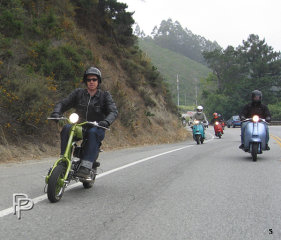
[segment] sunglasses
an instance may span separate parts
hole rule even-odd
[[[88,82],[94,81],[94,82],[98,81],[98,78],[94,78],[90,79],[87,79],[87,83]]]

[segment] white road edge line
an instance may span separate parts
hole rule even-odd
[[[124,169],[141,163],[158,157],[164,155],[174,152],[182,150],[189,147],[195,146],[197,145],[189,145],[184,147],[183,147],[165,152],[152,156],[139,160],[135,162],[130,163],[114,169],[104,172],[98,175],[97,175],[96,179],[106,176],[113,173]],[[13,207],[11,207],[0,211],[0,218],[8,215],[14,213],[14,211]],[[33,199],[34,204],[38,203],[47,199],[47,195],[45,194],[43,195],[42,195]],[[65,190],[66,191],[67,191],[81,185],[80,181],[79,182],[69,185]],[[208,142],[214,139],[214,136],[212,136],[212,138],[208,140],[204,141],[207,142]]]

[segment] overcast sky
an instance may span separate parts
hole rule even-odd
[[[179,21],[183,28],[187,28],[195,34],[200,35],[212,41],[217,41],[224,49],[229,45],[236,47],[242,44],[242,40],[246,40],[251,33],[259,35],[260,39],[265,38],[266,43],[274,48],[275,51],[281,51],[281,0],[117,0],[128,5],[128,11],[136,13],[132,16],[146,34],[150,34],[154,26],[159,26],[162,20],[166,20],[170,18],[174,21]]]

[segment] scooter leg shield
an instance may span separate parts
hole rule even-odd
[[[267,128],[266,123],[260,122],[258,124],[258,129],[259,137],[261,141],[261,148],[262,150],[266,150],[266,142],[267,134],[270,134],[268,133],[267,132]]]
[[[266,146],[266,128],[265,123],[260,122],[256,123],[250,122],[245,126],[244,137],[244,149],[249,149],[249,144],[252,143],[260,143],[260,146],[262,147],[259,147],[260,151],[259,150],[260,154],[262,150],[265,150]]]
[[[253,130],[253,123],[251,122],[247,122],[244,130],[244,149],[246,150],[250,148],[250,144],[252,136]]]

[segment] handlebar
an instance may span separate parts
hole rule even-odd
[[[253,118],[246,118],[248,119],[241,120],[241,122],[253,121]],[[259,118],[259,122],[260,121],[264,122],[268,124],[268,123],[265,119]]]
[[[96,121],[93,122],[87,121],[80,123],[74,123],[70,122],[69,118],[66,117],[54,118],[49,117],[46,119],[51,120],[69,120],[67,121],[71,124],[77,124],[78,126],[82,126],[86,124],[91,124],[96,127],[102,128],[106,130],[110,130],[110,129],[99,125]]]
[[[99,125],[96,121],[92,122],[88,122],[88,121],[84,123],[88,124],[86,123],[90,124],[94,125],[94,126],[108,130],[110,130],[110,129]]]
[[[48,117],[47,120],[68,120],[68,118],[64,117],[56,118]]]

